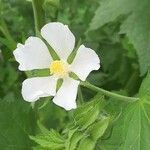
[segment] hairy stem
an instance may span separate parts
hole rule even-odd
[[[119,100],[130,102],[135,102],[135,101],[139,100],[139,98],[131,97],[124,96],[119,94],[108,91],[93,85],[87,82],[81,82],[81,85],[90,89],[94,91],[103,93],[105,95],[116,99]]]

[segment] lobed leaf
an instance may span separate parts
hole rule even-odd
[[[150,53],[150,41],[149,37],[150,33],[150,23],[149,19],[150,11],[150,1],[148,0],[142,0],[144,1],[138,0],[131,0],[133,1],[127,0],[102,0],[101,2],[100,0],[100,5],[95,14],[90,26],[90,30],[93,30],[98,28],[109,22],[111,22],[115,20],[120,16],[124,15],[128,16],[126,20],[122,22],[120,33],[126,33],[130,41],[134,46],[137,52],[138,57],[139,59],[140,69],[141,75],[144,75],[147,71],[150,66],[150,61],[149,57]]]

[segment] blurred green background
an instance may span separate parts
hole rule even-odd
[[[76,37],[76,44],[81,38],[81,42],[87,46],[95,50],[99,56],[101,61],[101,66],[100,71],[92,72],[88,78],[88,81],[98,86],[111,91],[117,91],[129,96],[133,96],[137,94],[139,88],[143,77],[145,76],[150,64],[149,54],[150,48],[149,44],[150,36],[148,28],[150,23],[147,18],[150,14],[149,9],[150,2],[146,0],[142,2],[138,0],[134,0],[131,2],[128,0],[78,0],[45,0],[41,7],[44,14],[44,24],[49,22],[58,21],[67,24]],[[15,49],[18,42],[23,43],[30,36],[35,36],[34,17],[32,7],[32,2],[29,0],[0,0],[0,150],[28,150],[34,145],[29,138],[28,135],[34,135],[38,132],[37,121],[38,120],[49,129],[52,128],[61,131],[65,128],[72,115],[72,112],[67,112],[52,103],[48,98],[43,100],[38,101],[33,109],[30,103],[23,101],[21,94],[21,86],[22,82],[26,77],[25,73],[21,72],[17,69],[18,65],[13,56],[13,50]],[[86,103],[90,98],[94,96],[94,93],[86,89],[82,88],[83,98]]]

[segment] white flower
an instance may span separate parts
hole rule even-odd
[[[37,101],[40,97],[54,96],[53,101],[55,104],[67,110],[73,109],[77,107],[76,102],[77,91],[79,83],[79,81],[69,77],[69,72],[73,72],[83,81],[85,81],[87,77],[92,70],[98,70],[100,66],[100,61],[97,54],[91,49],[87,48],[83,45],[80,46],[74,59],[71,65],[67,63],[67,59],[73,50],[75,45],[75,38],[71,31],[69,30],[68,26],[57,22],[52,22],[54,23],[49,23],[44,26],[41,30],[41,35],[50,45],[53,48],[60,58],[60,60],[53,60],[46,45],[40,38],[36,37],[30,37],[26,40],[24,45],[18,44],[16,49],[13,54],[14,54],[15,58],[19,63],[19,70],[23,71],[27,71],[35,69],[41,69],[50,68],[50,75],[46,77],[35,77],[27,79],[23,82],[22,89],[22,94],[25,101],[32,102]],[[61,86],[57,92],[56,90],[56,86],[58,78],[63,78],[63,82]]]

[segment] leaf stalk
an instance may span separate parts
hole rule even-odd
[[[134,102],[139,100],[139,98],[133,97],[124,96],[119,94],[108,91],[103,89],[91,84],[88,82],[81,82],[80,84],[85,87],[94,91],[99,92],[109,97],[119,100],[129,102]]]

